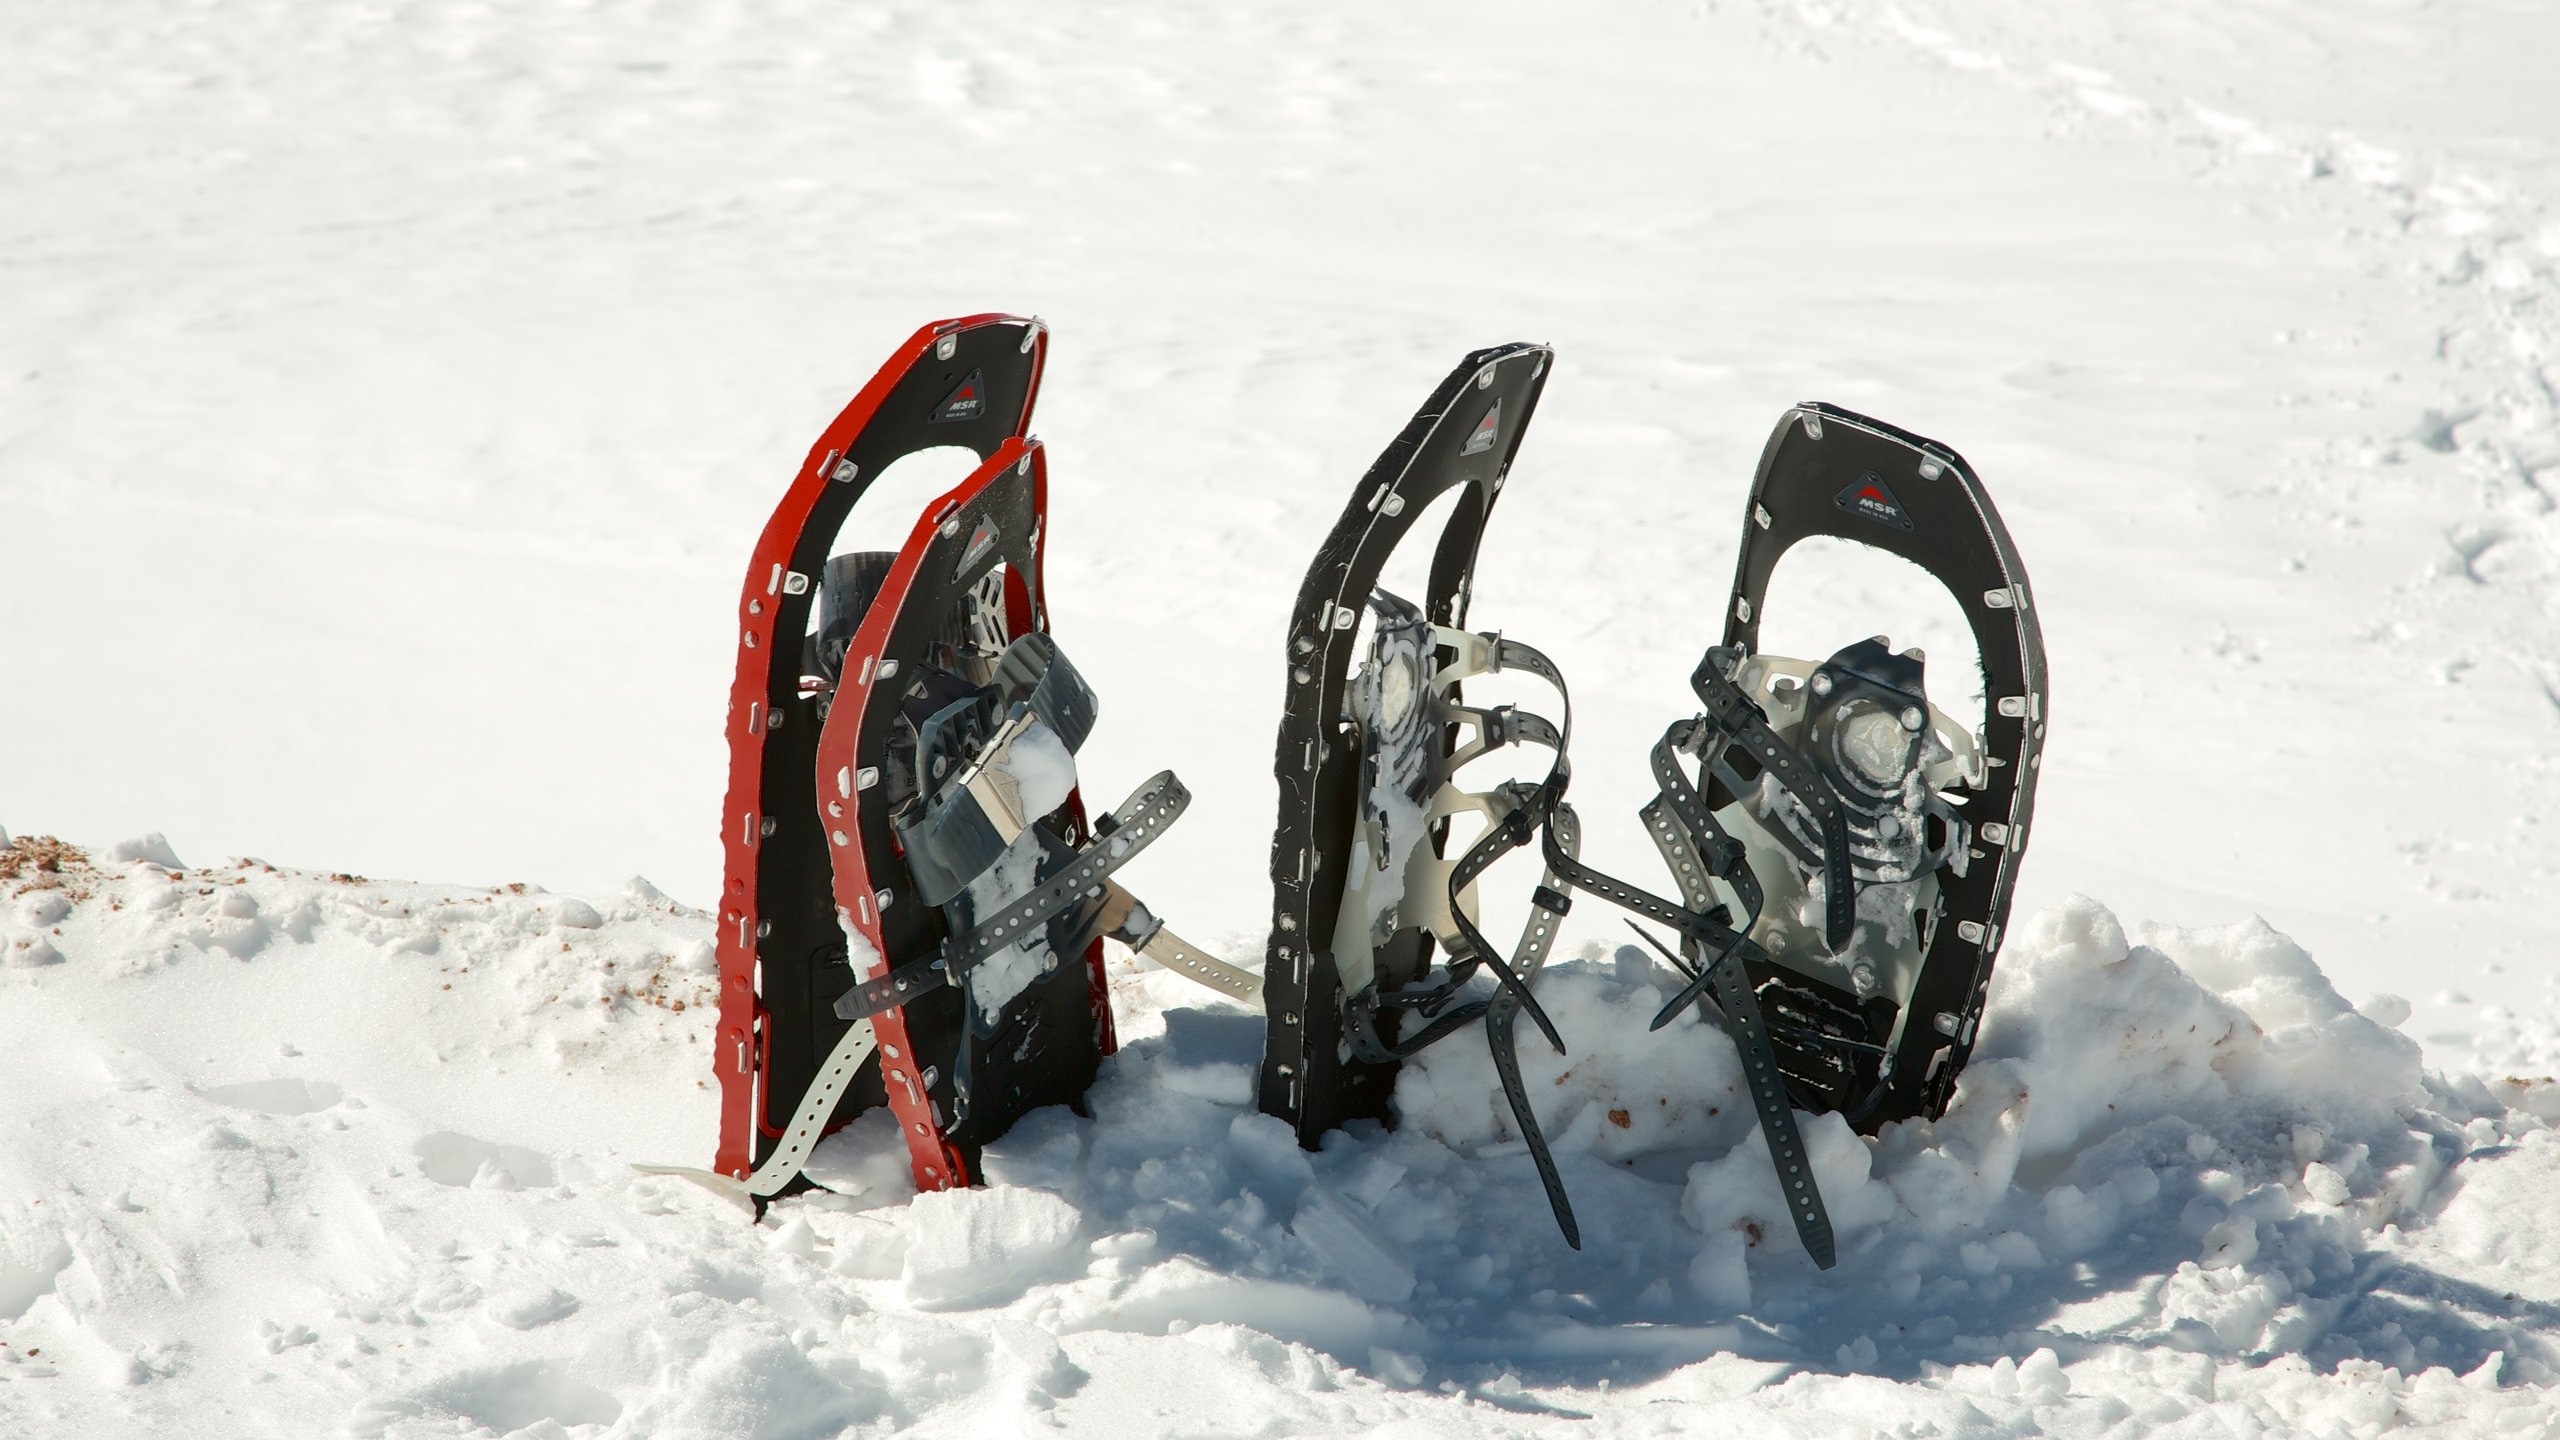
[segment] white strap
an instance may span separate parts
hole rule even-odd
[[[800,1173],[843,1095],[876,1048],[876,1037],[870,1020],[856,1020],[823,1063],[817,1078],[799,1104],[780,1144],[746,1181],[692,1167],[638,1164],[632,1168],[643,1174],[676,1176],[696,1181],[733,1198],[770,1197],[780,1192]]]

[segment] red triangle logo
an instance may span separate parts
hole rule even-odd
[[[1461,449],[1460,455],[1474,455],[1491,449],[1499,438],[1501,409],[1501,399],[1497,397],[1481,419]]]
[[[1881,477],[1870,473],[1840,491],[1833,501],[1838,508],[1907,533],[1916,528],[1913,520]]]
[[[935,408],[929,418],[930,423],[949,423],[973,421],[982,418],[986,413],[983,372],[973,369]]]

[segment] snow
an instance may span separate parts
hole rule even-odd
[[[331,7],[120,2],[23,15],[0,53],[0,553],[15,601],[1,632],[0,1199],[0,1434],[819,1436],[835,1434],[2553,1433],[2560,1352],[2560,1037],[2550,965],[2560,479],[2560,149],[2546,101],[2560,11],[2479,0],[1664,4],[1573,15],[1515,5],[1091,10],[744,5]],[[1692,1018],[1646,1032],[1665,982],[1607,914],[1577,909],[1539,991],[1571,1050],[1521,1049],[1588,1243],[1564,1250],[1472,1033],[1413,1070],[1400,1123],[1305,1151],[1249,1105],[1260,1023],[1175,976],[1113,964],[1123,1046],[1079,1116],[1042,1111],[990,1150],[986,1190],[916,1198],[885,1120],[839,1132],[761,1226],[708,1190],[628,1164],[706,1158],[720,717],[739,565],[808,439],[916,322],[995,306],[1049,318],[1055,625],[1114,717],[1076,758],[1095,804],[1169,765],[1196,802],[1127,879],[1180,930],[1247,964],[1260,949],[1280,659],[1263,641],[1351,483],[1460,352],[1513,337],[1555,342],[1559,367],[1487,540],[1473,616],[1557,657],[1577,699],[1574,794],[1595,864],[1643,877],[1644,747],[1680,713],[1765,429],[1794,400],[1828,398],[1956,445],[1997,495],[2034,576],[2055,682],[2036,834],[1981,1049],[1947,1118],[1868,1140],[1807,1120],[1843,1258],[1817,1273],[1786,1227],[1728,1046]],[[1800,554],[1772,588],[1770,642],[1816,657],[1862,634],[1905,579],[1852,555]],[[1954,635],[1917,615],[1941,705],[1962,711]],[[892,544],[913,513],[856,517]]]
[[[1114,965],[1125,1044],[1090,1097],[1091,1118],[1042,1110],[988,1150],[985,1188],[916,1197],[885,1114],[824,1141],[811,1169],[835,1190],[777,1203],[760,1227],[712,1192],[626,1163],[699,1150],[713,1117],[701,1058],[709,977],[688,966],[710,917],[645,895],[575,898],[366,882],[244,863],[192,871],[75,855],[21,894],[69,899],[47,932],[63,963],[5,974],[12,1098],[0,1151],[0,1419],[15,1433],[111,1433],[198,1416],[199,1433],[509,1434],[1000,1433],[1053,1422],[1072,1433],[1193,1433],[1204,1416],[1256,1414],[1285,1434],[1394,1425],[1646,1435],[1659,1418],[1827,1428],[1862,1414],[2016,1434],[2186,1420],[2364,1434],[2388,1418],[2463,1433],[2560,1425],[2560,1235],[2533,1200],[2560,1179],[2560,1131],[2500,1081],[2428,1068],[2417,1043],[2341,998],[2301,949],[2263,924],[2133,929],[2081,896],[2022,921],[1996,980],[1989,1028],[1948,1117],[1862,1141],[1834,1117],[1806,1117],[1806,1140],[1842,1245],[1839,1268],[1817,1272],[1795,1243],[1728,1043],[1691,1016],[1646,1032],[1668,980],[1630,946],[1555,962],[1540,988],[1573,1053],[1524,1044],[1523,1067],[1591,1242],[1564,1250],[1473,1036],[1434,1049],[1415,1068],[1395,1131],[1359,1126],[1311,1154],[1249,1103],[1259,1019],[1133,961]],[[248,947],[217,927],[238,896],[291,920]]]

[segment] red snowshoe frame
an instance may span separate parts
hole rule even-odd
[[[950,563],[989,520],[1005,568],[1003,615],[1008,639],[1044,629],[1045,457],[1025,436],[1045,361],[1046,329],[1035,319],[988,313],[930,324],[915,332],[823,433],[761,535],[742,590],[738,663],[729,706],[730,779],[722,828],[727,858],[719,914],[720,1006],[715,1067],[722,1084],[718,1174],[741,1182],[788,1139],[802,1158],[817,1135],[883,1103],[897,1116],[921,1189],[970,1184],[977,1149],[972,1136],[947,1133],[916,1056],[952,1049],[964,998],[949,987],[870,1017],[881,1063],[832,1080],[844,1093],[810,1134],[796,1134],[776,1110],[800,1102],[854,1024],[830,1008],[848,989],[940,941],[942,924],[931,906],[895,903],[910,890],[882,801],[858,756],[875,752],[899,694],[882,662],[938,619],[960,569]],[[833,692],[803,694],[801,643],[837,530],[868,487],[895,461],[922,449],[957,445],[981,456],[978,470],[925,511],[861,620]],[[1066,1066],[1047,1104],[1079,1097],[1099,1057],[1115,1048],[1097,938],[1083,949],[1090,1058]],[[855,974],[846,955],[848,934],[867,944],[878,968]],[[1073,837],[1084,834],[1080,794],[1058,812]]]

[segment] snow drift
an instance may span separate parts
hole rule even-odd
[[[1664,987],[1637,950],[1587,946],[1540,981],[1571,1053],[1524,1045],[1527,1075],[1585,1217],[1586,1251],[1561,1246],[1475,1040],[1441,1045],[1411,1072],[1398,1129],[1355,1128],[1310,1154],[1248,1103],[1257,1019],[1156,972],[1114,975],[1127,1043],[1091,1095],[1091,1117],[1042,1110],[988,1152],[988,1188],[917,1198],[890,1130],[874,1116],[826,1141],[812,1170],[835,1189],[778,1203],[761,1225],[707,1189],[629,1171],[630,1159],[697,1159],[710,1145],[708,920],[636,882],[619,897],[444,889],[234,864],[180,869],[164,841],[105,858],[32,837],[0,854],[0,1050],[12,1099],[0,1173],[0,1420],[12,1434],[131,1433],[150,1426],[386,1436],[991,1434],[1040,1423],[1125,1434],[1194,1433],[1202,1415],[1251,1416],[1270,1433],[1419,1425],[1645,1433],[1656,1415],[1930,1422],[1987,1435],[2173,1419],[2210,1404],[2298,1430],[2552,1425],[2560,1230],[2522,1202],[2560,1179],[2546,1080],[2430,1073],[2388,997],[2350,1006],[2299,948],[2263,925],[2128,932],[2102,904],[2077,897],[2022,924],[2007,948],[1984,1042],[1947,1117],[1862,1140],[1831,1116],[1807,1130],[1842,1243],[1838,1270],[1816,1272],[1788,1228],[1727,1040],[1693,1019],[1646,1032]]]

